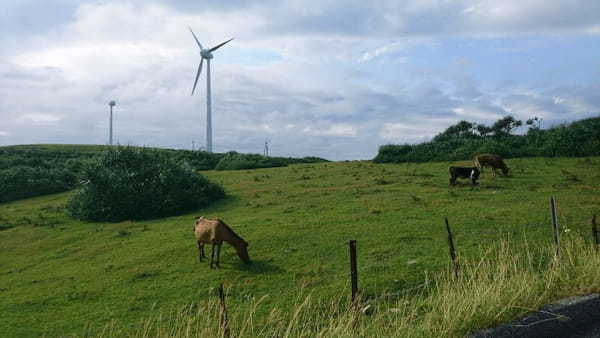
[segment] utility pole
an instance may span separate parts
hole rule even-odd
[[[267,157],[269,156],[269,150],[268,141],[265,141],[264,150],[264,156]]]
[[[111,101],[109,102],[110,112],[110,118],[109,137],[109,143],[112,147],[113,143],[113,108],[116,104],[116,102],[115,101]]]

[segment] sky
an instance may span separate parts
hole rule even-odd
[[[190,96],[200,58],[199,50],[188,28],[192,28],[203,46],[211,47],[233,37],[232,41],[215,52],[211,63],[213,122],[213,146],[215,152],[262,153],[267,140],[271,156],[317,156],[332,160],[373,159],[380,145],[425,142],[460,119],[488,125],[508,114],[523,120],[539,116],[544,127],[600,115],[600,0],[417,0],[391,1],[318,0],[260,1],[119,0],[93,1],[59,0],[0,0],[0,145],[48,143],[87,144],[107,144],[109,135],[109,101],[114,100],[114,143],[144,146],[187,149],[206,145],[206,69],[201,75],[194,96]]]

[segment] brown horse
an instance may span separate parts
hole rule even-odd
[[[213,268],[213,262],[216,263],[216,267],[219,267],[219,262],[221,245],[224,241],[230,244],[236,251],[241,260],[246,264],[250,264],[250,259],[247,251],[248,243],[238,235],[225,223],[219,219],[212,220],[200,216],[196,221],[193,231],[194,231],[198,246],[199,252],[199,260],[202,261],[202,258],[206,258],[204,251],[204,244],[212,244],[212,249],[210,265],[211,269]],[[216,255],[217,257],[215,262],[215,247],[217,248]]]
[[[483,167],[487,166],[492,168],[492,173],[495,178],[497,169],[501,170],[503,175],[507,175],[509,173],[509,169],[506,165],[503,160],[500,156],[495,154],[486,153],[484,154],[477,154],[473,159],[474,164],[481,172]]]

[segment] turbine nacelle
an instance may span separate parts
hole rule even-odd
[[[199,65],[191,94],[193,95],[197,84],[198,79],[201,73],[203,64],[203,60],[206,58],[207,62],[213,58],[212,52],[215,51],[232,40],[233,38],[221,43],[220,44],[209,49],[203,48],[190,26],[190,31],[200,50],[201,59]],[[209,70],[210,72],[210,67]]]
[[[211,59],[213,58],[213,54],[208,50],[204,49],[200,51],[200,53],[201,57],[205,59]]]

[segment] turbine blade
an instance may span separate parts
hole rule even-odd
[[[211,52],[215,51],[219,48],[231,41],[234,39],[232,38],[228,40],[210,49],[209,48],[209,52]]]
[[[203,60],[203,58],[202,57],[198,68],[198,69],[194,84],[191,95],[193,95],[198,81],[200,75],[202,70]]]
[[[198,45],[201,50],[203,50],[203,48],[201,44],[192,30],[191,27],[188,27]]]

